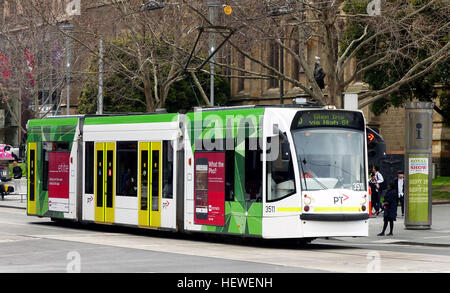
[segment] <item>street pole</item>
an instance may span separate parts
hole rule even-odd
[[[221,5],[219,1],[215,0],[208,0],[207,2],[208,14],[208,18],[212,26],[216,25],[218,16],[218,9]],[[210,67],[210,71],[211,75],[210,80],[210,102],[213,107],[214,105],[214,85],[215,65],[216,57],[214,54],[211,58]],[[214,32],[211,32],[209,36],[209,44],[210,54],[213,53],[216,47],[216,36]]]
[[[99,44],[99,86],[98,99],[97,110],[97,114],[103,114],[103,43],[102,39],[100,39]]]
[[[73,30],[74,30],[74,26],[69,23],[65,23],[67,24],[62,25],[61,30],[65,32],[66,36],[65,40],[66,58],[66,115],[70,115],[70,82],[71,78],[70,74],[71,68],[72,46],[72,39],[70,35]]]
[[[279,81],[280,99],[280,104],[283,105],[284,101],[283,102],[284,96],[284,81],[282,77],[281,76]],[[279,46],[280,50],[280,61],[279,59],[280,65],[280,71],[284,76],[284,49],[281,45]]]

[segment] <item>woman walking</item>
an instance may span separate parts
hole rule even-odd
[[[384,198],[383,206],[384,212],[384,222],[383,229],[381,233],[377,234],[377,236],[384,236],[388,224],[389,222],[390,228],[390,233],[386,235],[388,236],[392,236],[393,234],[393,229],[394,223],[392,222],[396,221],[397,214],[398,200],[398,196],[395,188],[393,183],[389,183],[388,185],[388,189]]]

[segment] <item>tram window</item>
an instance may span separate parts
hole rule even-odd
[[[174,155],[172,143],[171,141],[163,141],[163,154],[162,152],[163,160],[163,176],[162,197],[165,198],[169,198],[169,199],[173,198],[173,159]]]
[[[30,150],[30,177],[32,178],[29,178],[30,185],[29,200],[31,201],[35,201],[35,162],[35,150],[33,149],[34,150]]]
[[[234,192],[235,170],[235,151],[233,150],[226,150],[225,155],[225,163],[226,161],[225,168],[225,200],[228,201],[234,201]]]
[[[101,150],[97,150],[97,163],[96,161],[97,167],[97,175],[96,173],[97,179],[97,192],[96,199],[97,197],[96,206],[99,207],[103,207],[103,158],[103,151]]]
[[[94,192],[94,142],[86,142],[85,147],[86,152],[85,153],[85,193],[88,194],[93,194]]]
[[[262,197],[262,162],[261,158],[262,154],[262,150],[258,144],[258,138],[248,138],[248,136],[245,140],[245,200],[254,200],[261,201]]]
[[[281,146],[285,141],[284,137],[280,135],[279,138],[278,156],[275,160],[267,162],[267,202],[278,200],[295,193],[295,177],[293,167],[292,157],[288,149],[289,155],[288,153],[289,160],[283,160],[282,152],[282,148]]]
[[[137,170],[138,142],[117,142],[117,166],[116,189],[116,194],[122,196],[130,196],[137,197]]]
[[[152,170],[151,168],[152,174],[152,187],[151,191],[152,195],[152,211],[159,211],[159,163],[160,165],[159,156],[159,151],[157,150],[153,150],[152,153]]]
[[[43,184],[42,187],[44,191],[48,191],[49,166],[49,152],[54,151],[61,151],[68,152],[69,150],[69,143],[67,142],[43,142],[42,145],[43,146],[42,151],[43,165],[42,180]]]
[[[114,151],[110,150],[107,150],[107,155],[106,153],[107,160],[106,164],[107,163],[106,167],[107,169],[106,190],[106,207],[111,208],[113,207],[113,184],[114,156]]]
[[[148,199],[148,187],[147,189],[148,181],[148,151],[146,150],[142,150],[141,153],[141,171],[140,175],[141,177],[140,182],[141,204],[140,202],[141,208],[141,210],[147,210],[148,202],[147,197]]]

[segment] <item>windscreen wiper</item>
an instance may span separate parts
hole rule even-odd
[[[310,173],[312,179],[321,186],[322,186],[322,189],[327,190],[328,188],[315,177],[313,173]],[[306,179],[303,167],[307,163],[305,159],[302,160],[300,157],[300,161],[302,168],[302,172],[304,176],[304,180],[306,189],[307,191],[306,183]]]

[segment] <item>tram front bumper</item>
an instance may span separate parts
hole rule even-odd
[[[304,213],[300,215],[300,219],[302,220],[311,221],[356,221],[365,220],[369,219],[369,214],[367,213],[341,214],[308,214]]]
[[[303,237],[361,237],[368,236],[369,222],[369,217],[368,213],[303,213],[300,217],[302,225]]]

